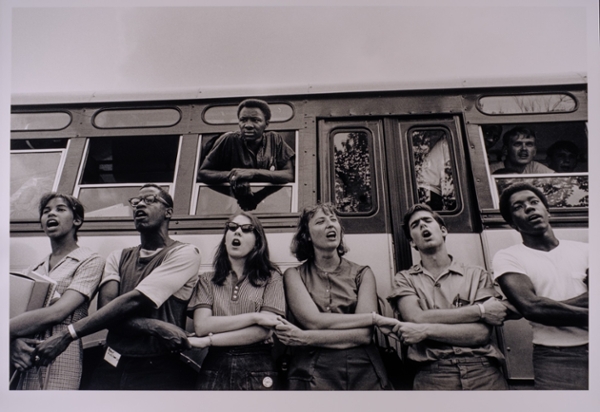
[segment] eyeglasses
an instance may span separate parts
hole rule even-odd
[[[131,206],[132,207],[136,207],[139,203],[143,201],[147,205],[149,205],[158,201],[158,202],[162,203],[167,206],[170,207],[168,203],[160,197],[158,195],[152,194],[150,195],[135,197],[130,198],[128,201]]]
[[[255,227],[251,224],[246,224],[240,225],[234,222],[228,222],[226,226],[229,231],[235,232],[240,227],[243,233],[248,233],[253,232],[254,228]]]

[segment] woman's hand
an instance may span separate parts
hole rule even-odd
[[[36,355],[40,357],[39,365],[46,366],[53,362],[53,360],[66,350],[66,349],[72,341],[72,339],[68,331],[57,334],[44,341],[38,346],[36,350]]]
[[[275,334],[280,341],[284,344],[288,346],[303,346],[308,344],[304,339],[304,331],[299,328],[288,321],[281,317],[278,317],[279,324],[275,328]]]
[[[403,344],[410,345],[418,343],[428,338],[427,329],[427,324],[422,324],[403,322],[399,322],[394,328],[394,332],[399,336],[400,340]]]
[[[36,346],[41,342],[35,339],[23,338],[13,339],[10,345],[10,349],[11,363],[17,370],[22,371],[26,370],[34,366],[35,354]]]
[[[374,313],[373,317],[375,325],[385,334],[388,335],[393,334],[393,329],[401,322],[396,319],[387,317]]]
[[[207,337],[188,337],[187,339],[191,347],[198,348],[205,348],[209,346],[210,346],[210,339]]]
[[[260,326],[268,328],[273,328],[280,324],[280,317],[274,313],[266,311],[262,311],[255,314],[256,318],[255,323]]]

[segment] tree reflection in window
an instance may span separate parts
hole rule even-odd
[[[554,177],[522,178],[495,178],[499,195],[507,187],[512,184],[518,182],[523,182],[528,183],[540,189],[547,197],[548,203],[551,207],[589,207],[589,184],[587,175],[580,175],[576,176]]]
[[[373,199],[371,179],[371,162],[369,142],[370,135],[364,131],[348,132],[336,133],[333,138],[335,172],[334,181],[335,203],[337,210],[341,212],[367,212],[373,210]]]
[[[454,187],[452,167],[447,138],[447,130],[436,128],[434,129],[414,129],[409,132],[411,138],[419,203],[427,203],[433,210],[448,211],[456,209],[457,205]]]

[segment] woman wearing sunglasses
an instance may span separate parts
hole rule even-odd
[[[319,204],[305,209],[300,216],[297,230],[292,242],[291,249],[299,261],[306,260],[302,265],[285,271],[284,280],[287,304],[291,316],[299,327],[283,319],[275,332],[281,342],[294,347],[288,373],[289,390],[376,390],[389,388],[384,367],[376,347],[372,342],[372,326],[378,324],[385,326],[384,318],[376,314],[377,302],[375,279],[369,266],[361,266],[342,258],[346,251],[343,241],[343,230],[332,204]]]
[[[277,389],[277,374],[272,355],[272,330],[279,322],[277,317],[285,315],[285,302],[281,272],[270,260],[267,241],[261,222],[249,213],[242,212],[230,218],[214,259],[214,272],[201,274],[188,308],[193,314],[196,337],[188,338],[192,346],[202,348],[209,347],[208,354],[202,363],[197,388],[203,390],[236,390]]]

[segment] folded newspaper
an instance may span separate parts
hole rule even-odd
[[[61,296],[56,291],[57,285],[56,281],[47,276],[32,271],[25,273],[10,273],[10,317],[12,318],[24,312],[48,306]]]

